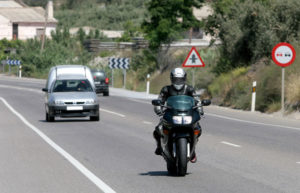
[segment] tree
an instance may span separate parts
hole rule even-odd
[[[300,19],[299,1],[295,0],[289,0],[284,2],[272,0],[251,0],[247,1],[241,0],[234,0],[232,1],[226,0],[215,1],[214,7],[215,13],[208,18],[206,25],[207,31],[212,34],[217,34],[222,42],[220,60],[214,70],[218,74],[229,71],[237,67],[249,65],[256,62],[265,57],[270,58],[272,49],[277,42],[284,42],[299,41]]]
[[[146,34],[146,38],[149,39],[149,46],[151,50],[158,50],[161,44],[168,44],[180,37],[182,32],[192,27],[199,25],[200,22],[197,20],[193,14],[193,7],[200,8],[202,4],[199,4],[205,0],[151,0],[148,4],[149,19],[147,19],[143,22],[142,27]]]
[[[81,43],[82,45],[85,39],[86,35],[83,29],[82,28],[78,28],[80,29],[77,31],[77,38]]]

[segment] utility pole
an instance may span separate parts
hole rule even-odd
[[[41,48],[40,52],[42,53],[44,49],[45,40],[46,32],[47,25],[48,21],[48,9],[49,3],[48,1],[47,6],[45,12],[45,18],[44,29],[42,37]]]
[[[193,43],[192,42],[193,30],[192,26],[189,31],[189,44]]]

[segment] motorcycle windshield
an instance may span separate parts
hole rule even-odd
[[[167,106],[173,109],[178,110],[185,111],[193,108],[195,104],[193,97],[188,96],[184,95],[180,95],[176,96],[172,96],[167,99]]]

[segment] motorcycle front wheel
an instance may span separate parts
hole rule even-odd
[[[179,138],[177,142],[177,153],[176,158],[177,172],[178,176],[185,176],[187,171],[187,139],[185,138]]]

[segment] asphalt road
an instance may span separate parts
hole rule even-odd
[[[162,157],[154,155],[155,143],[152,137],[152,132],[159,119],[154,115],[150,100],[139,93],[126,92],[120,89],[111,89],[111,96],[107,97],[99,95],[100,103],[100,122],[89,122],[88,118],[68,119],[58,119],[53,123],[45,122],[44,99],[41,89],[46,82],[42,80],[22,79],[0,76],[0,193],[7,193],[78,193],[108,192],[129,193],[176,192],[203,193],[239,193],[243,192],[256,193],[295,193],[300,192],[300,121],[284,119],[261,114],[230,110],[213,106],[205,108],[206,117],[201,121],[203,132],[197,147],[198,162],[194,164],[188,163],[188,174],[184,177],[177,177],[169,176],[166,170],[166,165]]]

